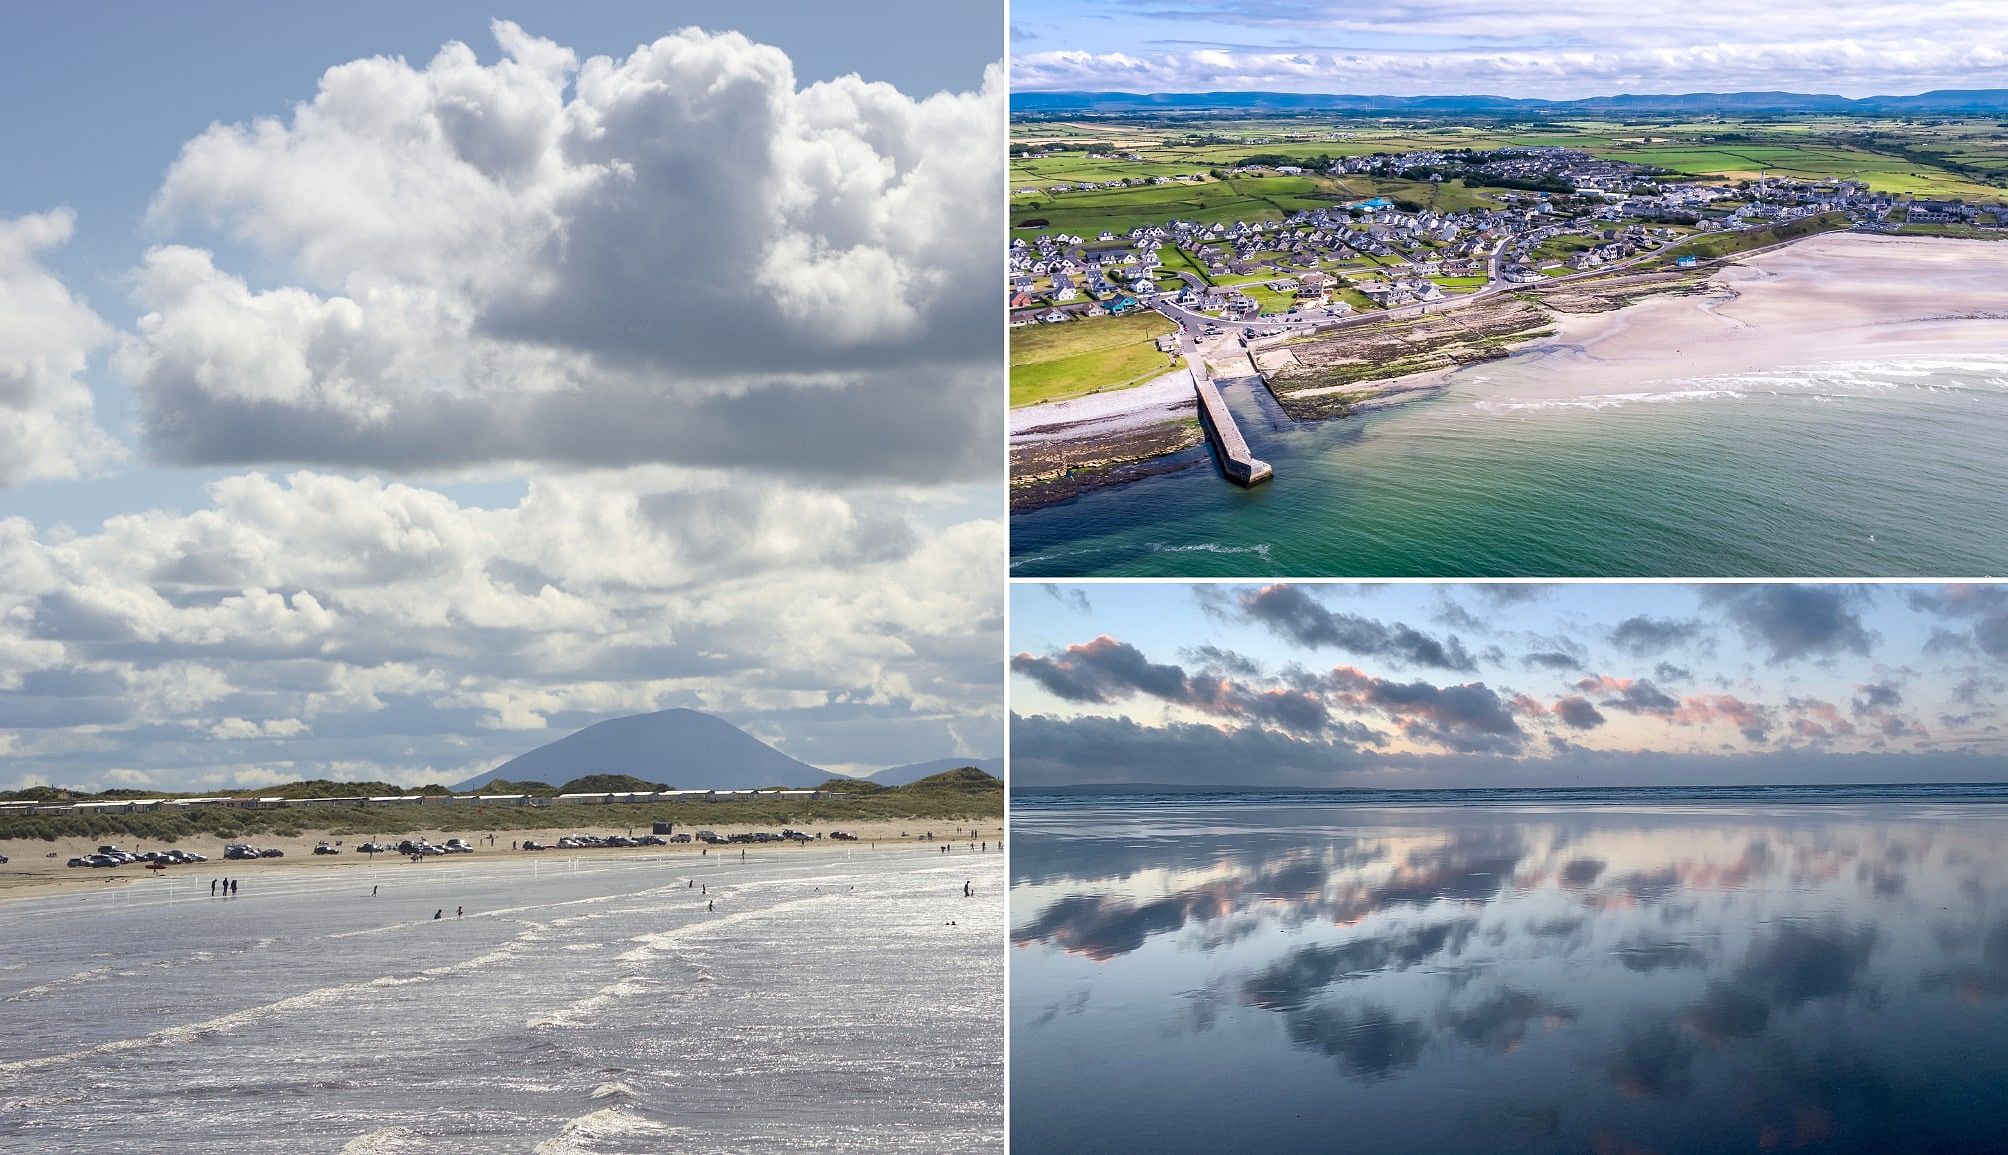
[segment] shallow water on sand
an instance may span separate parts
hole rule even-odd
[[[1002,1150],[1002,855],[916,849],[788,849],[753,850],[748,860],[583,858],[501,862],[442,861],[331,876],[311,869],[257,877],[230,901],[207,897],[208,874],[137,880],[128,888],[0,905],[0,1150],[50,1152],[132,1149],[384,1153],[469,1149],[551,1152],[745,1151],[757,1147],[843,1151]]]
[[[1997,1151],[2008,1110],[2008,808],[1996,803],[1630,804],[1372,808],[1212,801],[1150,805],[1013,802],[1012,921],[1012,1140],[1030,1150],[1470,1152]]]

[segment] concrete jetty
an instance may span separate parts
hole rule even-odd
[[[1231,481],[1244,487],[1251,487],[1271,478],[1274,470],[1268,463],[1254,457],[1222,395],[1206,369],[1190,336],[1186,334],[1182,342],[1192,375],[1203,428],[1216,453],[1223,474]]]

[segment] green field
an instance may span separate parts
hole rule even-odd
[[[1012,188],[1043,187],[1055,182],[1201,173],[1226,169],[1256,155],[1304,159],[1435,149],[1562,146],[1695,176],[1746,179],[1762,174],[1816,180],[1860,179],[1876,190],[1900,195],[1990,201],[2008,199],[2008,134],[1992,119],[1877,120],[1842,117],[1731,117],[1469,123],[1419,116],[1162,117],[1143,113],[1081,121],[1021,121],[1013,126],[1014,144],[1098,144],[1114,151],[1107,159],[1091,160],[1083,150],[1012,159]],[[1045,214],[1067,232],[1159,222],[1174,215],[1198,220],[1269,219],[1314,197],[1248,181],[1316,180],[1319,194],[1335,194],[1340,200],[1376,195],[1425,200],[1444,210],[1468,207],[1484,195],[1475,189],[1424,195],[1359,178],[1234,177],[1237,189],[1165,186],[1013,199],[1014,219]],[[1157,213],[1158,204],[1180,204],[1179,211]],[[1027,213],[1027,200],[1040,202],[1039,214]],[[1127,204],[1145,211],[1125,214]]]
[[[1848,228],[1849,223],[1845,214],[1832,213],[1744,231],[1698,235],[1679,242],[1648,263],[1658,266],[1664,266],[1683,256],[1694,256],[1705,260],[1724,257],[1824,232]]]
[[[1144,311],[1120,317],[1106,317],[1016,328],[1010,332],[1010,404],[1013,408],[1139,385],[1171,370],[1176,362],[1155,348],[1156,337],[1175,331],[1175,324],[1157,312]]]

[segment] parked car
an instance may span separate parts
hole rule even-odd
[[[312,853],[315,855],[337,855],[341,853],[340,849],[325,843],[320,843],[314,847]]]
[[[265,858],[277,858],[284,857],[284,851],[277,849],[264,849],[256,852],[256,857]]]
[[[674,843],[691,843],[693,840],[692,835],[685,833],[672,834],[669,838],[669,842]]]

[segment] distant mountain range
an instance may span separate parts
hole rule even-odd
[[[1116,112],[1234,110],[1238,111],[1395,113],[1525,115],[1754,113],[1814,113],[1873,116],[2008,112],[2008,89],[1938,90],[1913,95],[1848,98],[1835,95],[1770,92],[1663,94],[1629,94],[1565,100],[1487,96],[1386,96],[1263,92],[1137,93],[1112,92],[1013,92],[1009,104],[1013,112]]]
[[[833,777],[856,777],[824,770],[789,756],[718,717],[690,709],[671,709],[605,720],[524,753],[487,772],[451,786],[456,793],[476,790],[495,780],[544,782],[553,786],[591,774],[625,775],[682,789],[736,790],[778,786],[813,787]],[[903,785],[945,770],[974,766],[1002,778],[1001,759],[947,758],[881,770],[863,778],[880,785]]]

